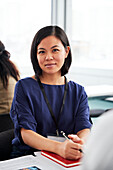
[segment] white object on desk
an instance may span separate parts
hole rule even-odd
[[[0,161],[0,170],[19,170],[21,168],[28,168],[26,167],[30,166],[38,165],[38,159],[36,160],[35,161],[34,156],[30,155],[26,155],[28,156],[25,156],[13,159],[2,161]]]
[[[109,101],[113,102],[113,97],[109,97],[105,99],[105,101]]]
[[[60,142],[64,142],[65,140],[65,138],[64,137],[60,137],[59,135],[59,137],[55,136],[47,136],[49,139]]]
[[[58,164],[45,157],[41,155],[41,152],[35,152],[36,156],[37,157],[35,157],[31,155],[21,157],[9,160],[3,161],[0,162],[0,170],[19,170],[21,168],[26,168],[30,166],[36,166],[41,169],[44,170],[81,170],[82,165],[70,168],[65,168]]]

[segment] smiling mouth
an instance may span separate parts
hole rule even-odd
[[[47,68],[52,67],[56,65],[56,63],[53,63],[51,64],[46,64],[45,67],[49,67]]]

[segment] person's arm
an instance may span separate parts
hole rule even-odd
[[[32,147],[40,150],[44,150],[48,151],[53,152],[67,159],[77,159],[82,157],[82,153],[78,150],[81,149],[81,146],[78,142],[78,144],[71,141],[72,140],[67,140],[64,142],[59,142],[51,140],[42,136],[31,130],[27,130],[23,128],[21,128],[21,135],[24,142],[26,144]]]
[[[89,112],[89,108],[87,95],[83,87],[82,86],[82,90],[78,91],[80,93],[80,97],[78,98],[79,102],[79,106],[76,114],[76,125],[75,134],[77,135],[68,135],[68,136],[73,142],[82,144],[83,145],[86,141],[90,132],[91,127],[91,123],[89,119],[90,114]],[[84,129],[82,130],[79,129]]]
[[[90,133],[90,129],[84,129],[80,131],[77,133],[77,136],[85,142],[86,142],[87,139]]]

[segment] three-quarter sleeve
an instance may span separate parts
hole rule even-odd
[[[17,132],[19,138],[21,136],[20,133],[20,128],[22,128],[35,131],[36,133],[36,125],[37,125],[33,111],[32,105],[31,102],[32,101],[29,96],[30,96],[27,92],[25,88],[22,85],[21,81],[18,81],[15,87],[14,97],[13,100],[11,109],[10,114],[12,119],[14,123],[15,128]]]
[[[91,124],[92,125],[89,119],[90,117],[89,112],[89,108],[87,95],[83,87],[82,88],[81,93],[78,99],[79,100],[78,105],[78,107],[75,120],[76,120],[75,129],[75,133],[76,133],[81,130],[88,128],[91,128]]]

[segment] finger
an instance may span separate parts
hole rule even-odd
[[[68,137],[72,140],[74,141],[72,142],[80,142],[82,140],[76,135],[70,134],[72,135],[68,135]]]
[[[77,150],[73,149],[72,148],[68,154],[67,152],[66,158],[69,159],[75,159],[73,160],[79,159],[84,155]]]
[[[67,136],[73,141],[73,142],[82,144],[83,145],[84,144],[84,140],[80,138],[76,135],[71,135],[73,134]]]
[[[75,142],[71,143],[71,148],[78,150],[82,149],[82,145],[78,143],[73,143]]]
[[[83,153],[83,145],[82,145],[78,143],[71,142],[71,140],[69,141],[67,141],[67,145],[68,147],[66,148],[70,149],[74,149],[77,150],[82,153]]]

